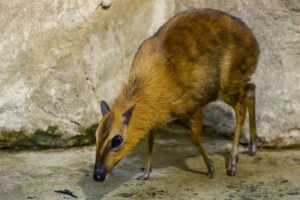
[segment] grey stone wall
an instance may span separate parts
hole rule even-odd
[[[300,145],[300,58],[300,3],[296,0],[276,0],[272,1],[252,0],[233,0],[227,1],[211,0],[107,0],[73,1],[3,0],[0,5],[0,148],[10,148],[18,146],[33,147],[60,147],[92,143],[95,126],[100,118],[98,102],[102,99],[112,102],[121,87],[122,82],[126,81],[132,59],[141,41],[152,35],[164,22],[175,14],[186,9],[208,7],[222,10],[243,19],[252,29],[260,44],[261,50],[261,56],[258,67],[253,79],[257,86],[257,113],[258,135],[265,138],[267,146],[274,146],[278,147]],[[231,109],[223,104],[217,103],[208,106],[204,123],[214,128],[217,133],[230,135],[234,130],[234,119]]]

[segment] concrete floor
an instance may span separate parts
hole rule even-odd
[[[156,139],[154,153],[154,162],[153,171],[149,180],[145,181],[136,180],[135,177],[139,169],[143,164],[143,158],[145,146],[145,142],[141,143],[129,158],[122,161],[114,171],[114,175],[110,176],[106,182],[101,183],[92,181],[92,172],[95,150],[94,146],[61,150],[25,151],[21,152],[7,151],[0,151],[0,200],[35,199],[76,199],[73,197],[55,192],[55,190],[62,190],[67,189],[71,191],[80,199],[144,199],[214,199],[218,200],[225,199],[241,199],[245,200],[258,199],[300,199],[300,149],[276,150],[259,149],[256,157],[250,157],[245,153],[245,149],[242,145],[237,175],[233,177],[227,177],[225,171],[230,146],[230,141],[222,139],[205,138],[204,144],[215,164],[215,175],[213,179],[208,179],[205,174],[206,168],[196,149],[191,143],[183,130],[178,133],[162,131],[161,135]]]

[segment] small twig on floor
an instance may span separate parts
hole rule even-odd
[[[126,192],[124,193],[122,193],[118,194],[118,196],[126,198],[132,197],[133,195],[133,193],[127,192],[129,193]]]
[[[72,197],[77,198],[77,196],[73,194],[73,192],[67,189],[63,189],[65,190],[55,190],[56,193],[59,193],[68,195]]]

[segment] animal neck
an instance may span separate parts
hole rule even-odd
[[[126,148],[125,152],[127,153],[131,151],[141,140],[147,136],[151,129],[155,128],[157,125],[165,122],[169,116],[169,110],[167,101],[165,101],[166,98],[169,99],[166,94],[167,94],[166,84],[164,83],[165,79],[160,78],[160,75],[164,72],[159,70],[154,70],[153,63],[147,65],[143,65],[143,63],[136,61],[133,65],[127,84],[123,85],[120,95],[117,97],[115,102],[113,106],[118,109],[120,113],[126,112],[131,106],[136,105],[129,123],[129,125],[126,131]],[[139,67],[135,67],[140,63],[144,68]]]
[[[120,113],[124,112],[129,108],[135,104],[136,106],[134,110],[128,126],[125,135],[125,140],[126,142],[123,151],[122,156],[125,156],[133,150],[140,141],[148,135],[148,133],[160,123],[164,121],[164,120],[160,114],[154,106],[148,101],[146,101],[140,98],[132,98],[132,100],[128,101],[123,104],[119,104],[117,105],[121,111],[120,112]]]

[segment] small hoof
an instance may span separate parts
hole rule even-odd
[[[235,176],[237,168],[238,156],[231,156],[230,159],[229,164],[227,170],[227,175],[230,176]]]
[[[235,176],[236,172],[236,169],[227,169],[227,175],[230,176]]]
[[[146,180],[150,178],[150,174],[152,170],[150,167],[146,167],[145,169],[144,167],[140,169],[140,173],[137,178],[139,180]]]
[[[208,178],[211,178],[209,179],[213,178],[214,174],[214,165],[212,160],[209,160],[208,167],[208,175],[207,173]]]
[[[254,142],[250,142],[249,146],[248,147],[248,154],[251,156],[255,156],[257,148],[256,143]]]

